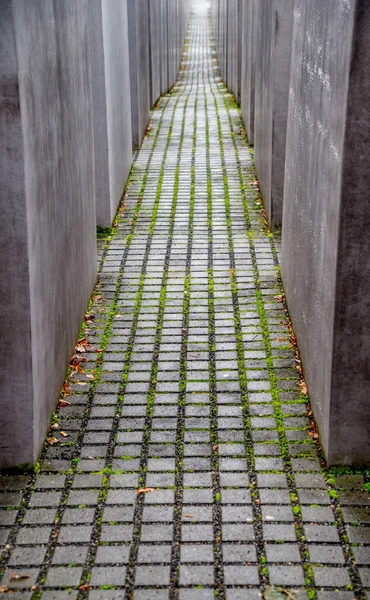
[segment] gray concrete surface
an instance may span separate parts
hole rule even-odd
[[[241,59],[241,0],[228,0],[227,5],[227,24],[228,38],[227,61],[227,78],[226,82],[229,89],[233,94],[237,102],[240,103]]]
[[[282,223],[285,153],[286,135],[292,35],[294,0],[260,0],[256,5],[256,67],[255,90],[255,115],[254,134],[255,162],[264,204],[270,226],[273,230]]]
[[[370,81],[367,75],[370,62],[370,8],[367,2],[329,0],[325,2],[297,0],[295,12],[294,32],[288,125],[283,229],[282,270],[287,299],[304,365],[306,378],[325,453],[330,464],[343,463],[357,465],[370,462],[370,405],[369,401],[370,327],[370,206],[368,201],[370,184],[370,155],[368,151],[370,124]]]
[[[171,0],[167,0],[168,35],[167,39],[168,45],[168,85],[170,89],[173,86],[176,80],[177,76],[177,71],[176,40],[176,28],[175,24],[176,14],[176,9],[175,2]]]
[[[168,25],[167,4],[167,0],[160,0],[161,22],[161,61],[160,80],[161,94],[165,94],[168,90],[169,87],[168,82]]]
[[[241,111],[250,146],[254,144],[254,123],[255,101],[255,71],[256,43],[255,4],[255,0],[242,0],[242,13],[241,17],[242,27],[242,36],[241,83]]]
[[[149,46],[150,60],[150,95],[151,107],[155,104],[161,93],[161,48],[163,43],[161,21],[161,3],[156,0],[149,0],[149,24],[150,42]]]
[[[89,39],[91,63],[94,134],[96,213],[97,225],[105,227],[111,226],[130,171],[132,159],[131,102],[128,92],[130,84],[127,13],[127,0],[90,0],[89,5]]]
[[[148,123],[150,110],[150,90],[149,57],[149,18],[148,20],[149,9],[148,0],[127,0],[129,45],[130,70],[131,111],[132,119],[132,133],[133,149],[139,148],[145,132]]]
[[[2,216],[1,257],[2,262],[0,323],[1,333],[0,358],[1,369],[0,398],[1,429],[0,442],[0,467],[10,467],[35,462],[54,409],[95,279],[96,269],[96,248],[93,150],[90,75],[88,44],[87,2],[67,3],[50,0],[42,2],[15,0],[2,0],[0,6],[1,48],[0,52],[1,78],[0,122],[1,126],[1,212]]]

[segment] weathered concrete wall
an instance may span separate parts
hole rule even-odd
[[[254,132],[255,162],[264,204],[269,223],[272,229],[280,225],[282,219],[286,135],[292,35],[294,0],[259,0],[256,4],[256,67],[255,90],[255,123]]]
[[[131,100],[127,92],[130,86],[130,77],[128,43],[127,5],[125,0],[89,0],[89,34],[92,80],[95,169],[95,183],[97,226],[110,227],[113,220],[130,171],[132,159]]]
[[[160,0],[161,22],[161,59],[160,82],[161,94],[165,94],[168,90],[169,87],[168,82],[168,27],[167,4],[167,0]]]
[[[226,83],[228,87],[233,94],[238,103],[240,100],[240,90],[241,68],[240,57],[241,51],[240,47],[241,39],[241,0],[228,0],[227,5],[227,41],[228,39],[227,58]]]
[[[152,107],[156,103],[161,93],[161,47],[163,42],[162,38],[161,19],[161,3],[156,0],[149,0],[149,20],[150,42],[149,46],[150,58],[150,98]]]
[[[1,48],[0,53],[1,75],[0,112],[1,136],[1,197],[2,231],[0,251],[3,268],[1,276],[0,324],[1,334],[0,358],[2,369],[0,388],[1,433],[0,440],[0,467],[10,467],[35,461],[56,403],[94,282],[96,270],[96,250],[93,153],[90,74],[88,43],[87,1],[78,2],[2,0],[0,7]]]
[[[139,148],[145,132],[149,118],[150,106],[149,42],[149,7],[148,0],[127,0],[129,45],[130,71],[131,106],[132,124],[132,131],[133,149]]]
[[[242,0],[242,13],[241,17],[242,29],[242,37],[241,82],[241,111],[250,146],[254,144],[254,123],[255,101],[255,70],[256,48],[256,39],[255,6],[255,0]]]
[[[305,374],[325,453],[330,464],[340,463],[357,464],[370,463],[370,319],[370,205],[368,199],[370,184],[370,156],[368,149],[370,126],[370,81],[367,75],[370,58],[370,6],[366,1],[322,0],[296,0],[288,124],[283,231],[282,270],[286,294],[303,361]]]

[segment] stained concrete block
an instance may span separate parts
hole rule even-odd
[[[228,19],[227,0],[220,0],[219,33],[220,42],[219,43],[219,60],[222,80],[226,83],[228,78],[227,70],[228,62]]]
[[[241,21],[242,25],[241,78],[241,111],[250,146],[254,144],[254,122],[255,100],[255,70],[256,48],[256,41],[255,4],[255,0],[242,0],[242,10]]]
[[[161,93],[161,46],[163,42],[162,38],[161,21],[161,3],[156,0],[149,0],[149,20],[150,42],[149,46],[150,58],[150,93],[151,107],[155,104]]]
[[[165,94],[169,90],[168,77],[168,25],[167,4],[167,0],[160,0],[161,22],[161,55],[160,84],[161,94]]]
[[[173,86],[176,80],[177,76],[177,64],[176,53],[176,29],[175,25],[176,21],[176,8],[174,0],[168,0],[167,8],[168,26],[168,84],[170,89]]]
[[[297,0],[295,10],[287,140],[282,253],[282,271],[289,308],[303,360],[304,371],[323,446],[329,464],[344,463],[354,465],[370,464],[370,377],[369,373],[370,355],[370,207],[369,200],[370,178],[370,154],[368,150],[370,126],[370,80],[367,75],[370,62],[370,7],[367,1],[322,0]]]
[[[92,88],[94,135],[96,209],[97,224],[104,227],[110,227],[115,216],[131,168],[132,158],[131,101],[128,92],[130,85],[127,10],[126,0],[89,0],[89,34],[92,80]]]
[[[56,0],[2,0],[0,4],[0,63],[1,67],[0,92],[1,165],[0,174],[2,229],[0,248],[2,263],[0,283],[0,328],[1,332],[0,361],[1,366],[0,391],[1,432],[0,439],[0,468],[35,463],[56,403],[96,277],[96,226],[94,192],[94,171],[87,1],[63,2]]]
[[[286,135],[292,37],[294,0],[260,0],[255,4],[256,10],[256,68],[255,91],[255,125],[254,132],[255,162],[264,204],[270,226],[273,229],[281,224],[282,218],[285,156]]]
[[[227,53],[227,63],[226,80],[227,86],[234,96],[238,103],[240,100],[240,91],[241,69],[240,57],[241,51],[240,47],[241,39],[241,0],[228,0],[227,5],[227,38],[228,42]]]
[[[132,123],[132,133],[133,149],[139,149],[148,123],[150,111],[150,90],[149,57],[149,7],[148,0],[127,0],[130,72],[131,109]]]

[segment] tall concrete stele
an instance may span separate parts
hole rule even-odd
[[[2,224],[0,250],[1,261],[0,282],[0,467],[12,467],[35,463],[59,394],[96,277],[96,229],[94,183],[93,138],[89,55],[88,48],[88,0],[74,2],[48,1],[1,0],[0,5],[0,141],[0,207]]]
[[[127,0],[89,0],[89,36],[90,48],[94,136],[96,213],[98,226],[110,228],[114,218],[126,184],[132,162],[131,100],[128,92],[130,85],[127,10]]]
[[[283,209],[284,177],[288,100],[294,3],[294,0],[257,0],[254,4],[254,25],[256,33],[255,94],[254,149],[255,163],[264,205],[271,230],[281,225]]]
[[[330,464],[342,463],[356,465],[370,464],[370,168],[370,43],[370,3],[364,0],[296,0],[293,39],[292,68],[289,105],[283,226],[282,269],[285,290],[304,365],[306,378],[325,453]]]

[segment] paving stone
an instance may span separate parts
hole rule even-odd
[[[347,570],[343,567],[344,568],[336,567],[313,567],[313,571],[315,582],[317,586],[334,587],[343,587],[351,585],[350,579]]]
[[[86,559],[88,550],[88,546],[83,546],[79,545],[77,546],[70,545],[66,546],[57,546],[53,555],[52,563],[56,565],[66,565],[79,564],[83,565]]]
[[[78,567],[51,567],[48,571],[46,580],[45,585],[51,587],[65,587],[78,586],[81,578],[82,572],[82,568]]]
[[[305,583],[304,573],[301,566],[286,566],[286,564],[283,568],[280,566],[275,566],[271,565],[273,566],[269,566],[269,571],[270,581],[272,585],[283,586],[303,586]]]
[[[100,567],[95,566],[92,568],[90,584],[93,586],[124,586],[125,582],[126,570],[124,566],[116,567],[112,566],[108,566]]]
[[[285,562],[289,563],[294,562],[301,563],[301,559],[298,547],[297,545],[293,544],[286,543],[282,544],[269,544],[267,543],[265,547],[266,549],[266,554],[268,562]]]

